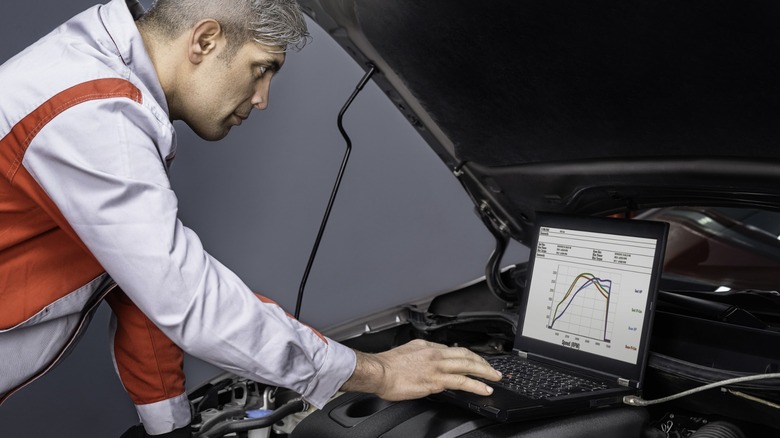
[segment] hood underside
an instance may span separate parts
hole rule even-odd
[[[483,2],[394,0],[301,0],[304,10],[363,66],[376,65],[375,81],[458,177],[490,225],[522,241],[538,210],[601,215],[664,205],[725,205],[777,209],[780,205],[780,25],[780,3],[773,1],[538,1],[512,0]]]

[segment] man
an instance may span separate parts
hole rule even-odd
[[[488,395],[491,389],[468,375],[494,380],[500,377],[484,360],[465,350],[416,341],[386,352],[372,355],[353,351],[295,321],[273,302],[252,292],[235,275],[204,251],[197,236],[177,220],[177,203],[166,174],[176,151],[173,120],[182,120],[204,139],[219,140],[256,110],[267,107],[270,81],[283,65],[287,48],[300,48],[309,36],[296,2],[288,0],[159,0],[146,15],[135,0],[117,0],[85,11],[0,67],[0,246],[0,368],[0,402],[53,366],[75,343],[98,303],[105,299],[112,308],[113,352],[118,374],[135,405],[148,436],[189,436],[190,410],[184,390],[182,350],[239,375],[293,389],[319,408],[338,390],[369,392],[391,400],[418,398],[450,387]]]

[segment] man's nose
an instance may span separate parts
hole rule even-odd
[[[255,91],[252,97],[251,102],[254,108],[259,110],[263,110],[267,108],[268,104],[269,93],[270,87],[270,83],[266,81],[262,81],[256,86]]]

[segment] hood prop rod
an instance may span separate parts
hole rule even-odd
[[[371,77],[376,72],[376,67],[370,63],[369,68],[339,112],[337,120],[338,129],[346,142],[346,150],[333,188],[316,238],[307,263],[299,288],[294,315],[295,319],[299,319],[304,291],[311,268],[317,252],[336,196],[352,149],[352,143],[343,126],[343,117],[346,111],[359,92],[361,91]]]

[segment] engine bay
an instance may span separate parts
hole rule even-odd
[[[339,394],[322,410],[311,408],[294,392],[225,374],[189,394],[195,415],[194,437],[296,437],[329,436],[395,436],[405,429],[425,427],[423,436],[576,436],[591,424],[600,424],[599,436],[626,436],[627,430],[639,430],[644,436],[673,437],[706,436],[715,429],[729,437],[776,435],[780,428],[780,383],[776,378],[728,385],[693,393],[667,402],[640,407],[622,407],[603,409],[594,413],[520,423],[496,424],[467,411],[443,405],[431,399],[402,402],[388,402],[369,395],[349,393]],[[712,305],[714,291],[696,290],[663,291],[660,297],[643,400],[656,400],[720,381],[756,374],[778,373],[775,347],[780,344],[780,316],[777,293],[751,291],[731,291],[728,295],[716,294],[717,299],[745,314],[759,313],[760,318],[753,319],[742,316],[726,322],[702,317],[702,312]],[[484,280],[457,290],[411,305],[393,309],[336,327],[328,332],[349,347],[366,352],[380,352],[416,339],[469,348],[485,356],[511,352],[516,326],[516,309],[496,297]],[[522,268],[504,272],[507,281],[522,282]],[[384,435],[371,435],[383,428]],[[681,288],[679,282],[665,285]],[[763,327],[754,327],[759,319]]]

